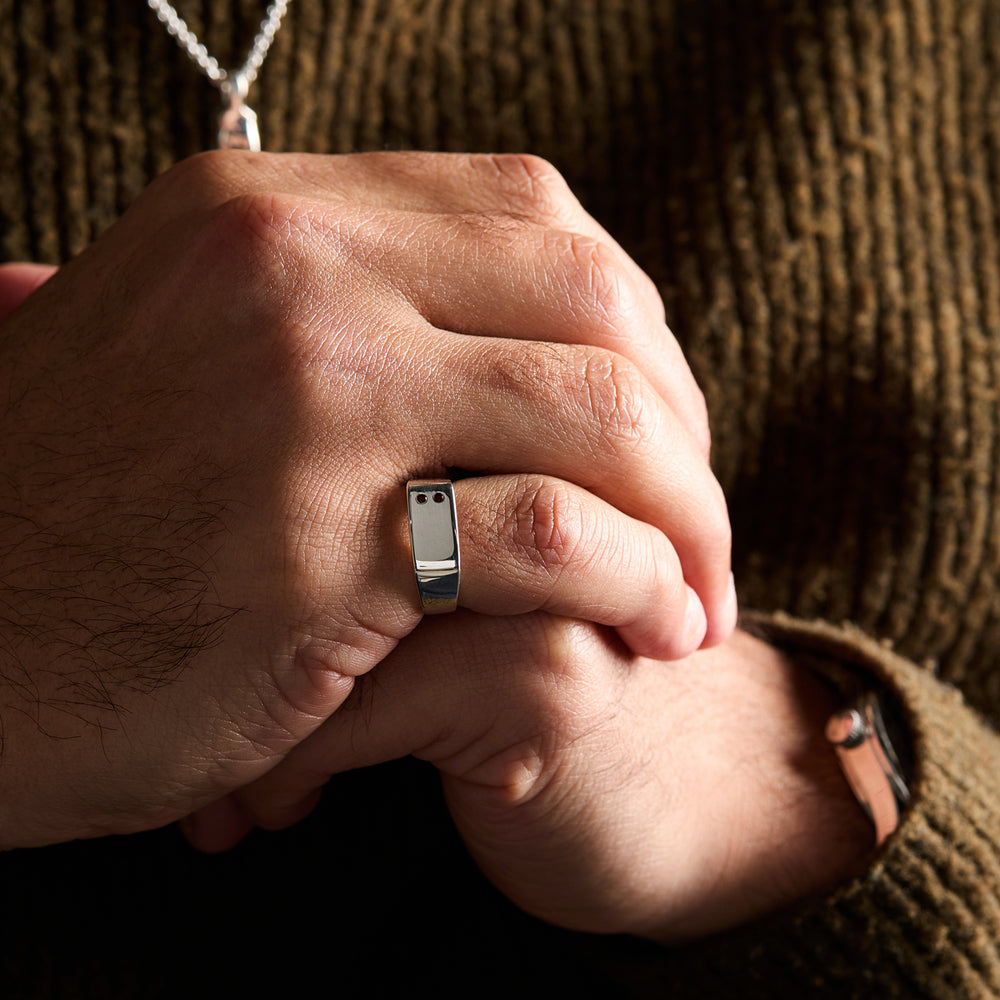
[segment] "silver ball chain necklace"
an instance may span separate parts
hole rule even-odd
[[[169,33],[208,79],[222,91],[224,109],[219,118],[218,147],[259,151],[261,147],[256,113],[245,103],[249,88],[255,80],[291,0],[275,0],[268,8],[246,59],[240,69],[225,71],[189,28],[173,6],[165,0],[147,0],[148,5]]]

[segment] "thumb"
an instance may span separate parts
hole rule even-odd
[[[24,262],[26,263],[10,263],[0,265],[0,324],[4,323],[12,312],[33,292],[53,275],[58,268],[48,265]]]

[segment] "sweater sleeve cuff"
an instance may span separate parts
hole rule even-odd
[[[812,666],[816,666],[845,691],[858,681],[876,681],[894,692],[910,730],[914,760],[912,799],[897,830],[874,857],[870,870],[821,899],[812,899],[737,929],[682,948],[633,956],[632,973],[645,981],[639,995],[727,996],[734,981],[746,984],[742,997],[1000,997],[1000,736],[963,702],[960,692],[852,626],[796,620],[783,614],[745,616],[752,631]]]

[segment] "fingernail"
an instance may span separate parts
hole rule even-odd
[[[728,590],[725,604],[726,620],[734,628],[738,618],[738,600],[733,573],[730,573]]]
[[[692,650],[697,649],[704,639],[707,628],[707,617],[703,606],[699,597],[690,586],[686,586],[687,598],[685,613],[685,640]]]

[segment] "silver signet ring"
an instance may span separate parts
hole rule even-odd
[[[460,559],[456,509],[453,486],[449,480],[412,480],[407,483],[406,492],[413,565],[421,603],[425,612],[430,614],[451,612],[457,608],[460,574]]]

